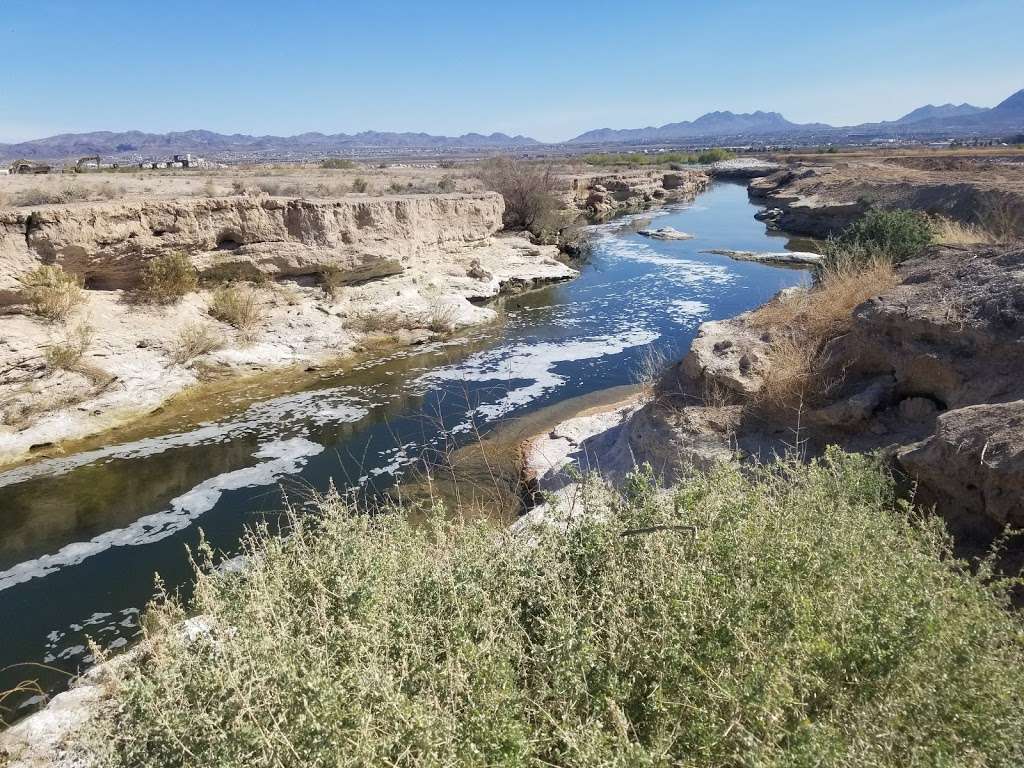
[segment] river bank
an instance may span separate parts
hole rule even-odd
[[[574,277],[578,273],[560,260],[554,246],[536,246],[525,237],[501,233],[502,198],[491,193],[324,203],[259,197],[110,204],[19,211],[4,218],[0,260],[6,266],[0,291],[9,313],[0,317],[4,343],[0,344],[0,394],[5,405],[0,433],[0,464],[61,453],[60,443],[80,439],[152,412],[169,398],[210,378],[245,375],[273,368],[320,365],[382,342],[410,346],[462,328],[495,320],[497,313],[481,304],[499,296]],[[216,288],[202,288],[170,304],[155,305],[133,300],[131,291],[144,265],[139,254],[187,254],[201,276],[243,275],[255,281],[250,291],[260,310],[256,326],[241,331],[208,316]],[[86,285],[80,302],[62,323],[48,322],[25,310],[19,283],[38,263],[54,263]],[[89,338],[75,364],[56,368],[43,353],[85,327]],[[196,327],[215,335],[216,342],[191,354],[181,346]]]
[[[572,398],[634,382],[649,354],[685,349],[701,319],[729,316],[758,305],[782,288],[802,282],[802,273],[700,252],[715,247],[778,252],[786,239],[766,235],[741,185],[717,185],[696,200],[593,226],[594,247],[578,278],[497,300],[502,322],[471,326],[453,336],[376,355],[370,350],[350,365],[293,375],[300,392],[275,391],[270,371],[267,388],[234,395],[229,381],[204,385],[223,406],[199,407],[176,418],[171,407],[156,434],[141,426],[117,431],[112,444],[95,437],[73,453],[38,460],[0,473],[0,616],[11,628],[4,646],[4,665],[32,660],[75,673],[87,663],[86,638],[97,638],[107,648],[134,642],[138,613],[152,595],[152,572],[186,592],[192,575],[183,551],[198,544],[199,527],[216,550],[232,553],[246,527],[261,519],[274,525],[285,494],[295,503],[304,504],[311,487],[322,491],[331,483],[369,493],[384,491],[422,461],[445,455],[507,421]],[[693,241],[652,241],[634,232],[655,222],[695,234]],[[29,669],[45,690],[61,686],[61,673]],[[13,687],[27,675],[15,667],[5,673],[3,688]]]

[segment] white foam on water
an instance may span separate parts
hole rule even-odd
[[[735,279],[734,273],[724,266],[691,259],[676,257],[662,253],[648,243],[622,237],[606,237],[601,240],[602,252],[607,258],[646,263],[663,268],[660,278],[680,287],[692,287],[709,285],[722,286],[731,284]]]
[[[212,477],[172,500],[168,509],[141,517],[126,527],[109,530],[89,540],[68,544],[57,552],[22,562],[0,573],[0,591],[35,578],[43,577],[68,566],[76,565],[89,558],[115,547],[134,546],[153,543],[188,527],[200,516],[214,507],[224,492],[274,484],[280,477],[297,473],[310,457],[320,454],[324,450],[323,446],[301,437],[288,439],[264,444],[252,455],[262,461],[254,465]]]
[[[671,317],[678,323],[682,325],[693,326],[700,322],[710,311],[710,306],[704,302],[692,300],[675,300],[670,303]]]
[[[557,364],[598,358],[618,354],[629,348],[649,344],[660,336],[657,332],[641,329],[632,329],[613,335],[501,347],[474,354],[462,363],[438,369],[419,377],[418,382],[429,384],[446,381],[455,382],[501,382],[526,381],[526,384],[508,390],[497,401],[477,406],[470,413],[489,419],[497,419],[559,387],[568,380],[565,376],[555,373]],[[465,425],[460,425],[449,432],[464,431]]]
[[[59,458],[42,461],[0,473],[0,488],[42,476],[59,476],[86,465],[102,461],[145,458],[175,449],[230,441],[246,433],[256,433],[262,438],[280,438],[302,430],[305,421],[321,426],[336,423],[349,423],[359,421],[369,413],[368,405],[364,399],[353,394],[349,386],[304,391],[253,404],[237,416],[212,423],[201,424],[190,431],[151,437]]]

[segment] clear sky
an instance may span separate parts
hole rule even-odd
[[[638,127],[693,118],[714,109],[781,111],[789,120],[848,124],[894,118],[924,103],[967,102],[990,107],[1024,85],[1024,0],[745,2],[464,1],[214,0],[207,2],[84,0],[0,0],[0,141],[26,140],[62,132],[135,129],[158,132],[202,128],[228,133],[291,134],[312,131],[409,130],[452,135],[471,131],[521,133],[543,140],[562,140],[594,127]]]

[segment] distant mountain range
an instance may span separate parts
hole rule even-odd
[[[1024,132],[1024,88],[991,109],[965,104],[928,105],[915,109],[897,120],[840,127],[819,123],[800,124],[791,122],[777,112],[756,111],[752,113],[712,112],[693,120],[667,124],[659,127],[614,130],[605,128],[586,132],[570,140],[568,144],[647,144],[706,138],[731,138],[752,140],[816,135],[825,138],[857,135],[880,136],[996,134],[1003,132]]]
[[[164,159],[171,154],[190,152],[212,156],[235,155],[272,155],[349,153],[375,149],[389,150],[420,149],[452,150],[509,149],[533,146],[539,144],[536,140],[522,136],[511,136],[501,133],[486,135],[471,133],[456,137],[436,136],[424,133],[402,133],[367,131],[356,134],[325,134],[314,132],[285,137],[236,134],[227,135],[204,130],[159,134],[136,131],[118,132],[103,131],[77,134],[63,134],[15,144],[0,144],[0,157],[56,160],[89,155],[108,157],[150,157]]]
[[[165,159],[172,154],[190,152],[216,158],[293,158],[351,154],[394,153],[404,151],[480,151],[525,150],[550,146],[521,135],[467,133],[457,137],[436,136],[423,133],[364,132],[351,135],[308,133],[288,137],[235,134],[228,135],[202,130],[158,134],[135,131],[65,134],[14,144],[0,144],[0,157],[57,160],[93,155],[123,159],[144,158]],[[1024,132],[1024,88],[990,109],[965,104],[924,105],[893,121],[836,127],[821,123],[794,124],[777,112],[756,111],[752,113],[710,112],[692,121],[673,122],[659,127],[625,129],[600,129],[588,131],[564,143],[569,145],[656,144],[705,140],[722,142],[780,140],[838,140],[865,137],[926,137],[997,136]]]

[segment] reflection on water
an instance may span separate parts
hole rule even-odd
[[[72,673],[88,660],[87,637],[109,648],[122,647],[138,633],[138,614],[152,594],[155,572],[173,589],[189,590],[190,572],[186,548],[197,544],[200,526],[212,547],[232,555],[245,527],[257,519],[274,522],[287,494],[293,505],[331,483],[372,493],[409,477],[424,451],[453,455],[477,472],[489,471],[490,457],[456,449],[504,421],[611,387],[629,384],[649,345],[673,355],[686,349],[700,322],[743,312],[803,278],[803,273],[702,253],[703,249],[779,250],[783,242],[753,219],[754,208],[739,185],[717,185],[692,204],[594,226],[597,243],[579,279],[501,301],[504,322],[418,349],[397,350],[338,370],[298,377],[291,392],[211,393],[221,417],[195,403],[166,417],[161,434],[132,429],[118,431],[110,444],[84,444],[74,453],[0,473],[0,665],[42,661]],[[0,691],[25,678],[38,678],[44,686],[60,685],[60,673],[16,667],[0,673]],[[672,226],[697,236],[688,241],[652,241],[634,233],[642,219],[644,226]],[[491,441],[489,450],[509,451],[518,434],[508,426],[502,440]]]

